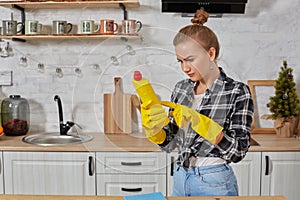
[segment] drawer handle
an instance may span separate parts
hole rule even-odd
[[[173,176],[174,175],[174,171],[173,173],[174,169],[174,163],[175,165],[174,159],[175,161],[174,156],[171,156],[171,164],[170,168],[171,166],[170,172],[170,176]]]
[[[88,169],[89,176],[93,176],[94,174],[94,160],[92,156],[89,156],[88,166],[89,164]]]
[[[142,188],[121,188],[122,191],[129,192],[141,192],[142,190]]]
[[[265,170],[265,175],[270,175],[270,160],[269,156],[265,156],[266,167]]]
[[[121,162],[121,165],[128,166],[141,166],[142,164],[142,162]]]

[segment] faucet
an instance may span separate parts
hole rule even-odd
[[[67,135],[67,133],[72,126],[76,124],[75,123],[70,121],[67,121],[64,125],[63,118],[63,113],[61,100],[59,96],[57,95],[55,95],[54,99],[57,103],[58,107],[59,119],[60,135]]]

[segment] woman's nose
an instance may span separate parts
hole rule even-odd
[[[185,72],[189,72],[191,68],[190,67],[188,63],[186,62],[182,62],[182,70]]]

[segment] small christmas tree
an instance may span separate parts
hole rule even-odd
[[[280,119],[281,121],[281,125],[285,122],[295,121],[294,119],[298,117],[299,113],[300,105],[299,100],[296,89],[296,83],[294,82],[293,75],[292,76],[293,69],[289,67],[287,67],[287,63],[284,59],[283,64],[281,68],[278,79],[275,82],[275,96],[270,97],[269,107],[270,111],[272,114],[272,119]],[[275,127],[276,129],[276,124]]]

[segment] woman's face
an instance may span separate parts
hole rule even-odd
[[[210,63],[214,58],[215,57],[210,57],[208,52],[197,42],[191,39],[192,40],[187,40],[180,43],[175,46],[175,50],[178,61],[181,63],[181,67],[183,71],[184,72],[188,75],[191,80],[196,82],[197,81],[205,82],[205,79],[208,78],[210,70]]]

